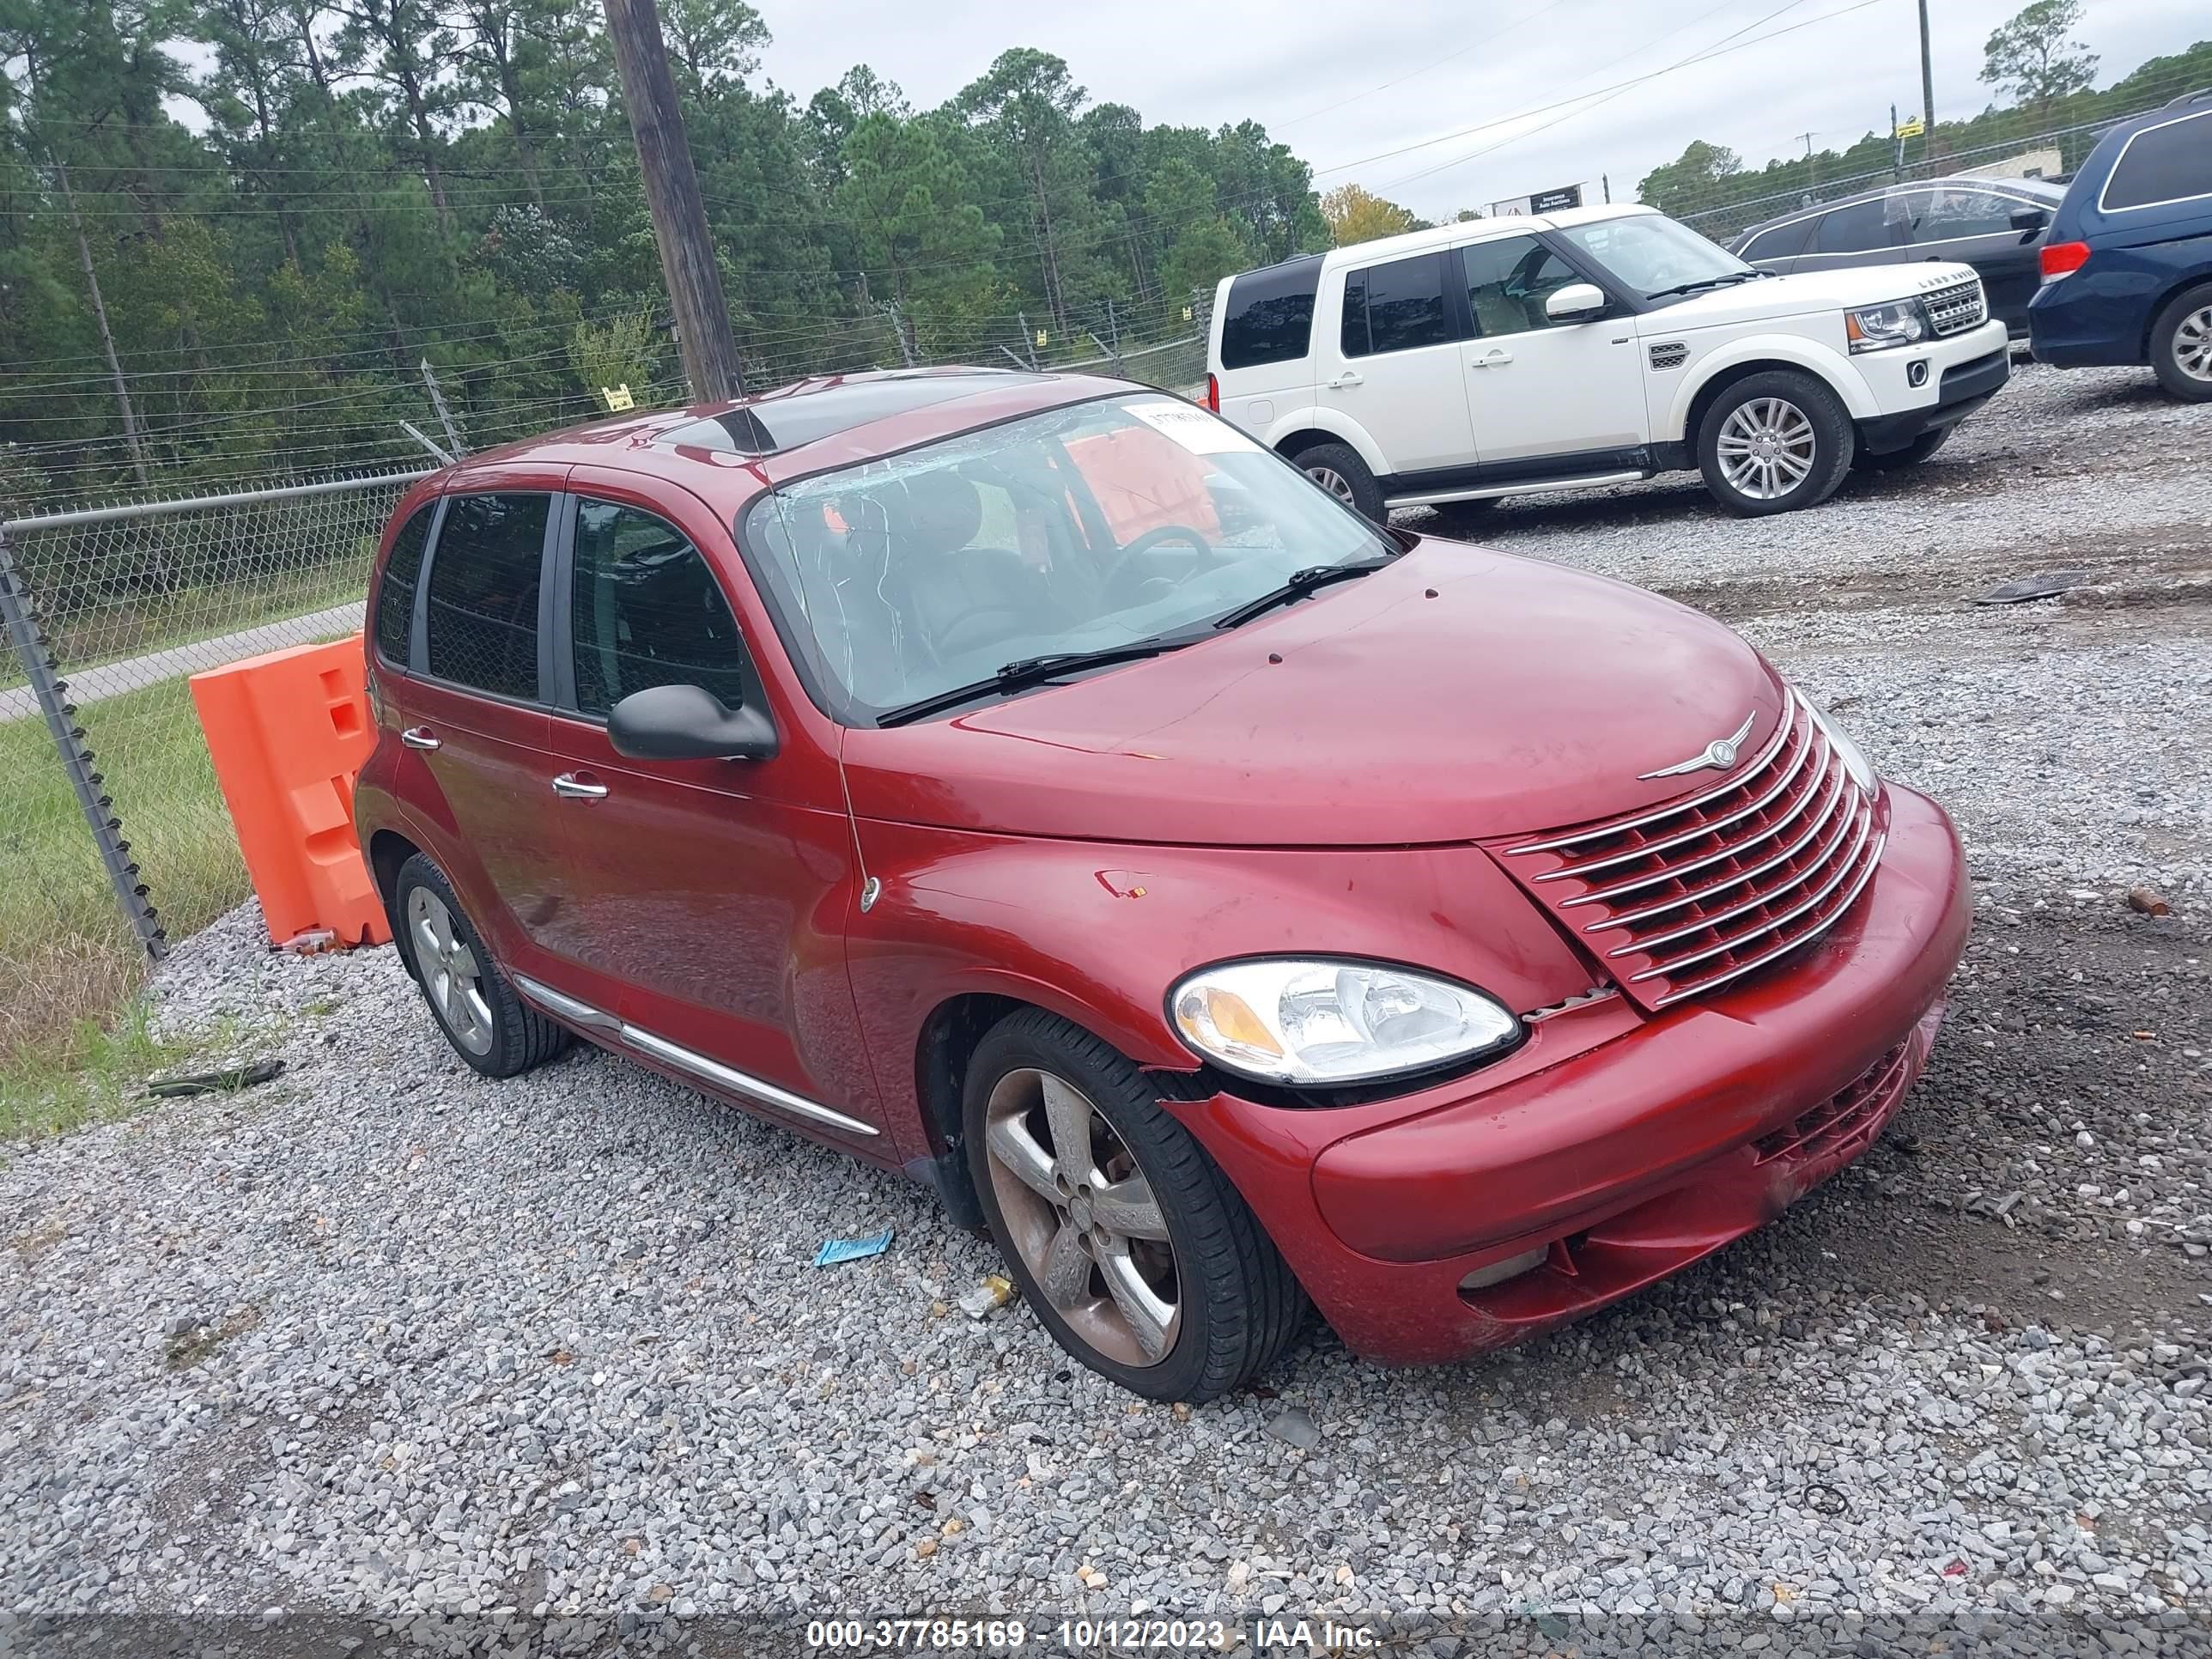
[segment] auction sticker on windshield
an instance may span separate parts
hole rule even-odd
[[[1186,404],[1146,401],[1124,404],[1127,412],[1154,428],[1190,452],[1200,454],[1224,453],[1258,453],[1261,447],[1241,430],[1201,410]]]

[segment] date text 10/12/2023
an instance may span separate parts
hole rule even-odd
[[[1095,1618],[1029,1620],[1009,1618],[852,1618],[810,1621],[806,1630],[806,1646],[814,1652],[946,1652],[1019,1653],[1030,1648],[1079,1655],[1146,1651],[1225,1654],[1241,1650],[1254,1655],[1377,1651],[1381,1639],[1372,1626],[1319,1620],[1269,1616],[1243,1621],[1217,1619]]]

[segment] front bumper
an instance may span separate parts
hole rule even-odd
[[[1271,1108],[1225,1094],[1175,1106],[1246,1196],[1317,1304],[1351,1348],[1383,1364],[1437,1363],[1506,1345],[1605,1305],[1747,1234],[1864,1151],[1890,1119],[1925,1061],[1969,926],[1969,897],[1957,835],[1940,806],[1893,784],[1889,840],[1875,875],[1849,915],[1802,954],[1715,995],[1645,1018],[1615,996],[1545,1020],[1512,1057],[1459,1082],[1380,1106],[1333,1111]],[[1486,1289],[1462,1291],[1468,1273],[1541,1248],[1544,1264]]]
[[[1861,446],[1875,453],[1887,453],[1902,447],[1926,432],[1955,424],[1984,405],[2008,380],[2011,358],[2003,324],[1993,321],[1975,331],[1976,337],[1993,336],[1994,349],[1977,356],[1948,362],[1929,362],[1929,384],[1934,388],[1934,400],[1922,406],[1856,422]]]

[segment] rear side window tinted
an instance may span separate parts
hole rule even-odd
[[[1820,216],[1813,215],[1756,234],[1740,252],[1739,257],[1750,264],[1759,260],[1794,258],[1806,252],[1814,232],[1820,222]]]
[[[394,538],[378,589],[375,633],[378,653],[386,661],[403,667],[409,665],[412,617],[423,553],[436,502],[427,502],[409,517]]]
[[[732,611],[705,559],[676,527],[640,509],[586,500],[579,503],[570,615],[577,708],[584,714],[604,716],[622,699],[641,690],[667,684],[692,684],[706,689],[732,709],[744,703],[746,657]]]
[[[2112,211],[2212,194],[2212,111],[2142,130],[2128,141],[2100,197],[2100,208]]]
[[[1231,283],[1220,344],[1223,368],[1231,370],[1297,360],[1307,356],[1322,259],[1318,256],[1238,276]]]
[[[1432,252],[1352,272],[1346,278],[1342,345],[1346,356],[1377,354],[1449,343],[1455,337],[1446,307],[1443,256]]]
[[[538,695],[538,607],[550,495],[515,494],[453,496],[431,557],[427,597],[427,672],[434,678],[508,698],[535,702]]]
[[[1893,211],[1886,199],[1879,198],[1832,210],[1821,218],[1814,245],[1817,252],[1844,253],[1864,252],[1903,244],[1910,228],[1893,238],[1890,214]]]

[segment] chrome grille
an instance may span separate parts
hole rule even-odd
[[[1981,325],[1986,313],[1983,286],[1978,279],[1971,279],[1932,291],[1923,296],[1923,301],[1936,336],[1944,337]]]
[[[1820,936],[1849,909],[1869,879],[1882,850],[1887,823],[1880,801],[1856,784],[1802,699],[1790,692],[1781,720],[1754,757],[1725,784],[1673,805],[1545,839],[1498,848],[1506,869],[1607,964],[1627,994],[1647,1010],[1662,1008],[1747,974]]]
[[[1689,356],[1689,349],[1685,342],[1655,343],[1649,347],[1649,359],[1651,368],[1656,371],[1669,370],[1681,366]]]

